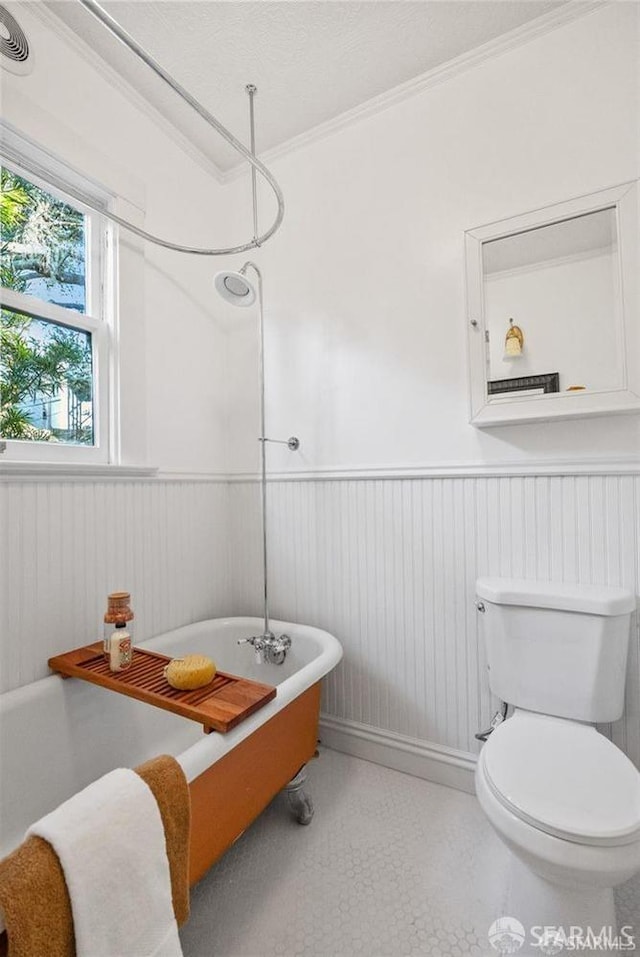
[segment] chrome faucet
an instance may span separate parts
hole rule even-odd
[[[287,652],[290,648],[292,643],[290,637],[284,634],[277,638],[271,631],[266,631],[263,635],[237,640],[239,645],[247,643],[253,646],[255,653],[255,659],[258,664],[274,664],[279,665],[283,663],[286,657]]]

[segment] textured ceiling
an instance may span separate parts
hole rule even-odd
[[[243,88],[249,81],[257,85],[258,152],[268,150],[360,104],[558,7],[562,0],[367,0],[177,0],[112,0],[103,5],[169,72],[241,139],[247,140],[247,98]],[[223,171],[237,164],[238,156],[79,4],[54,0],[47,5],[199,147]]]

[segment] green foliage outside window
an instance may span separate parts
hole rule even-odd
[[[0,323],[0,434],[5,438],[38,441],[61,441],[86,444],[93,444],[93,432],[90,415],[83,411],[82,404],[92,401],[92,362],[90,336],[82,331],[70,329],[3,308]],[[62,392],[65,388],[67,392],[70,407],[68,427],[64,429],[45,427],[37,409],[47,410],[49,400],[55,400]]]
[[[0,311],[0,434],[3,438],[93,444],[92,405],[92,362],[91,337],[89,333],[7,308]],[[3,287],[75,310],[85,312],[85,282],[84,215],[26,180],[3,168],[1,175],[0,208],[0,282]],[[57,403],[65,407],[65,425],[53,425],[51,410]]]
[[[85,231],[83,214],[24,178],[3,167],[1,171],[0,195],[1,261],[1,285],[80,312],[85,310]]]

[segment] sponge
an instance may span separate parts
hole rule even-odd
[[[180,658],[174,659],[164,668],[164,674],[167,681],[173,688],[180,690],[193,690],[208,684],[216,674],[216,666],[212,659],[203,655],[193,654]]]

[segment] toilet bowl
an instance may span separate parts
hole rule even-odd
[[[496,900],[496,917],[509,916],[528,928],[581,928],[598,936],[604,927],[609,935],[617,934],[613,889],[640,871],[640,773],[625,754],[595,728],[596,723],[616,721],[623,713],[630,621],[637,602],[634,593],[624,589],[521,580],[483,578],[476,585],[480,628],[484,635],[490,691],[515,711],[492,731],[479,756],[475,777],[478,800],[492,825],[511,852],[511,870],[506,900]],[[546,950],[533,945],[532,954],[559,952],[551,946]],[[582,953],[606,949],[596,943],[592,949],[580,945]]]
[[[508,912],[526,926],[616,928],[612,888],[640,871],[640,774],[624,754],[592,726],[517,709],[513,716],[496,729],[481,752],[476,771],[476,791],[480,803],[491,824],[515,856],[509,888]]]

